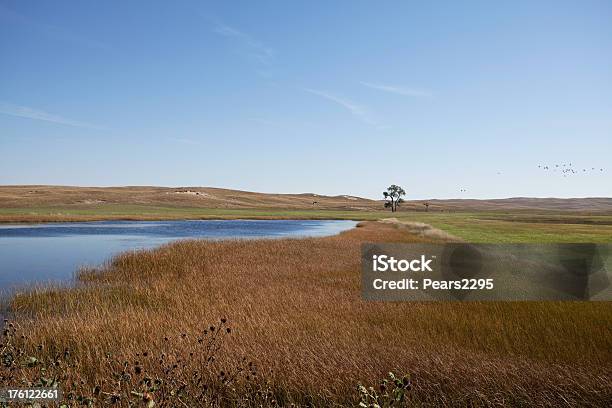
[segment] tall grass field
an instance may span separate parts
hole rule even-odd
[[[201,240],[180,241],[154,249],[119,254],[102,268],[81,270],[75,288],[42,288],[14,295],[9,305],[15,317],[7,323],[3,345],[5,363],[0,370],[0,384],[57,382],[64,392],[65,406],[359,406],[571,406],[605,406],[612,398],[612,305],[608,302],[467,302],[463,303],[367,302],[360,298],[360,246],[366,242],[433,242],[439,238],[410,232],[397,223],[366,221],[354,229],[333,237],[304,239],[207,241]],[[485,242],[579,240],[610,242],[609,226],[583,222],[561,223],[552,219],[540,223],[498,215],[398,215],[402,218],[424,221],[447,229],[453,235]]]

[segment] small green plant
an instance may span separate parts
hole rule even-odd
[[[401,378],[397,377],[393,372],[389,372],[388,377],[382,380],[377,390],[373,387],[366,387],[362,385],[358,385],[359,399],[359,406],[365,408],[381,408],[401,406],[406,406],[407,402],[407,394],[410,390],[412,386],[410,378],[407,374]]]

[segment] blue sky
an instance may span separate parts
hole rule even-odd
[[[404,186],[410,198],[483,198],[525,196],[553,197],[612,196],[612,1],[425,2],[384,2],[362,1],[312,2],[0,1],[0,184],[129,185],[209,186],[268,192],[308,192],[358,195],[375,198],[392,182]],[[565,178],[554,166],[571,163],[578,173]]]

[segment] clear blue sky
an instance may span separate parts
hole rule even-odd
[[[42,1],[0,0],[0,184],[215,186],[267,192],[309,192],[377,197],[391,182],[405,186],[409,198],[478,198],[524,196],[612,196],[612,1],[484,1],[378,2],[370,1],[298,2]],[[565,178],[553,165],[571,163],[578,173]]]

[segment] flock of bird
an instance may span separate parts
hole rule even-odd
[[[594,167],[588,168],[581,168],[583,169],[573,167],[572,163],[561,163],[563,164],[545,165],[538,165],[538,168],[547,171],[557,172],[557,171],[565,177],[573,175],[582,174],[586,174],[594,172],[604,172],[603,168],[599,168]]]
[[[562,164],[547,165],[541,164],[537,166],[539,170],[540,169],[545,171],[558,172],[564,177],[573,175],[594,173],[600,173],[604,172],[604,168],[598,168],[594,167],[588,168],[582,168],[582,169],[574,167],[571,163],[560,163]],[[468,191],[466,188],[461,188],[459,191],[463,193]],[[501,175],[503,173],[501,171],[497,171],[497,175]]]

